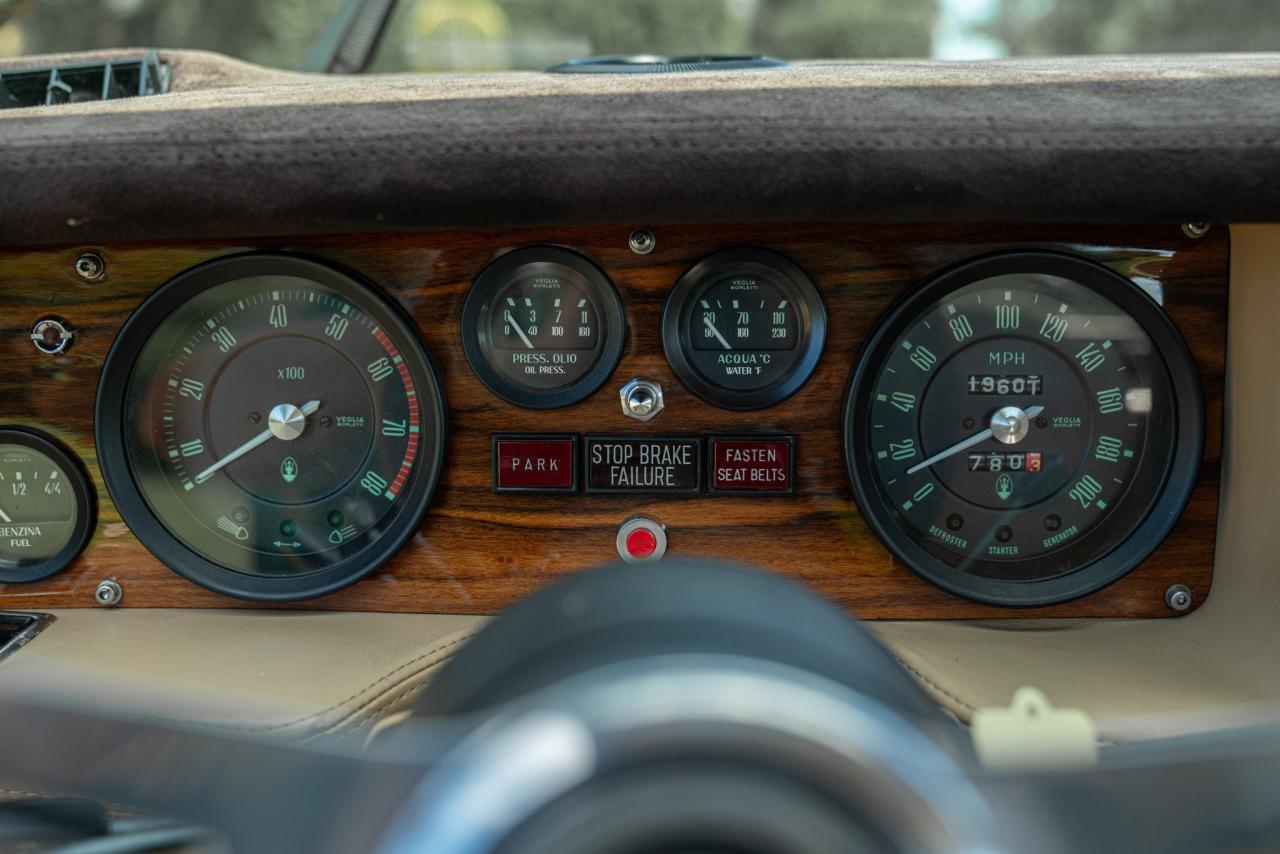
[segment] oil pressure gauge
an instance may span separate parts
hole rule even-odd
[[[505,254],[482,272],[465,299],[461,323],[464,351],[474,372],[489,389],[506,401],[532,409],[553,409],[579,402],[597,390],[612,374],[621,355],[626,326],[621,299],[605,274],[583,256],[557,247],[532,247]]]
[[[89,486],[80,464],[53,440],[25,428],[0,427],[0,583],[28,582],[47,577],[66,567],[82,550],[93,527],[94,513]]]
[[[813,283],[801,269],[782,255],[761,249],[741,248],[718,252],[701,261],[682,276],[670,294],[663,315],[663,344],[669,363],[685,387],[707,402],[732,410],[761,409],[781,402],[799,389],[815,369],[823,347],[826,322],[824,306]]]

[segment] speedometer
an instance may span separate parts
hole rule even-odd
[[[1174,524],[1194,485],[1203,443],[1203,414],[1196,370],[1183,341],[1158,304],[1127,279],[1084,259],[1048,253],[1018,253],[977,260],[937,277],[895,307],[870,340],[857,367],[845,412],[845,442],[850,473],[861,512],[892,552],[923,577],[961,596],[994,604],[1035,605],[1071,599],[1117,579],[1150,553]]]
[[[444,440],[444,402],[435,374],[411,326],[394,306],[348,273],[297,257],[257,255],[218,260],[186,272],[159,289],[125,324],[104,365],[98,396],[97,437],[99,460],[112,497],[128,525],[153,553],[177,572],[211,589],[249,599],[289,600],[322,594],[350,583],[374,569],[417,529],[439,472]]]

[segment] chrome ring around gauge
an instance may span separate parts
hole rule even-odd
[[[385,561],[417,530],[441,470],[447,409],[437,377],[410,321],[391,301],[351,274],[313,260],[283,255],[255,254],[216,260],[181,274],[157,290],[124,324],[105,362],[99,384],[95,427],[100,463],[110,494],[125,521],[149,550],[178,573],[217,592],[259,601],[290,601],[328,593],[363,577]]]
[[[605,273],[585,257],[562,248],[541,246],[515,250],[497,259],[479,275],[465,299],[461,320],[461,336],[466,357],[474,373],[492,392],[510,403],[533,409],[556,409],[577,403],[594,393],[611,376],[621,356],[627,330],[622,300]]]
[[[1064,253],[1022,252],[980,258],[941,274],[901,300],[878,327],[861,354],[845,403],[843,431],[848,468],[860,512],[890,551],[925,579],[968,599],[1006,606],[1045,605],[1083,595],[1118,579],[1152,552],[1175,524],[1194,486],[1205,440],[1203,406],[1196,367],[1181,336],[1159,306],[1133,283],[1103,266]]]
[[[723,408],[740,411],[762,409],[784,401],[804,384],[817,366],[825,341],[826,312],[815,285],[797,265],[778,253],[758,248],[736,248],[713,253],[688,270],[673,287],[663,312],[662,328],[665,356],[683,385],[702,400]]]

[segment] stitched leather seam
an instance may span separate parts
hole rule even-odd
[[[1280,145],[1280,137],[1204,136],[1200,128],[1185,129],[1182,133],[1099,137],[1074,131],[1055,136],[1023,137],[1022,132],[950,135],[948,127],[935,127],[936,138],[923,129],[919,132],[890,131],[864,138],[845,136],[838,133],[811,135],[786,141],[727,143],[711,135],[672,140],[650,139],[643,143],[622,139],[588,144],[562,143],[536,145],[531,143],[415,145],[394,141],[370,141],[358,147],[344,146],[336,141],[320,139],[300,144],[297,139],[267,140],[242,140],[232,144],[207,143],[187,149],[170,147],[174,164],[247,161],[301,165],[314,162],[410,155],[417,160],[456,155],[533,155],[652,152],[656,150],[692,150],[702,154],[725,154],[793,152],[801,154],[813,151],[816,144],[835,150],[878,150],[882,149],[947,150],[985,147],[994,150],[1044,149],[1098,151],[1137,149],[1145,151],[1172,149],[1200,152],[1211,149],[1271,148]],[[24,142],[11,148],[39,147],[42,155],[7,160],[5,165],[32,168],[66,168],[70,165],[117,164],[138,164],[127,152],[89,152],[70,164],[59,154],[76,148],[55,150],[43,145],[28,145]],[[260,151],[241,150],[274,147],[287,151],[291,156],[282,160]],[[326,148],[298,151],[300,145],[323,142]],[[1185,134],[1191,129],[1199,134],[1193,144]],[[152,145],[153,154],[158,156],[165,148]],[[734,128],[715,126],[721,133]]]
[[[938,694],[949,699],[969,712],[975,711],[975,707],[952,692],[944,688],[920,670],[901,657],[895,654],[894,658],[921,682]]]
[[[444,664],[444,659],[431,663],[394,684],[385,688],[382,692],[372,697],[366,702],[349,710],[342,718],[329,725],[319,735],[336,733],[349,727],[356,731],[368,720],[388,709],[405,696],[421,689],[426,685],[434,671]]]
[[[353,702],[378,687],[384,682],[399,673],[423,661],[462,644],[474,637],[474,633],[470,633],[442,645],[437,646],[384,674],[364,688],[343,699],[321,710],[284,722],[258,725],[234,724],[215,722],[196,722],[198,726],[219,730],[251,732],[270,732],[286,729],[323,718],[327,714]]]
[[[1085,116],[1054,133],[1046,133],[1044,122],[1022,123],[1012,119],[980,118],[912,120],[908,115],[895,122],[855,121],[828,124],[812,118],[816,113],[761,119],[748,123],[704,117],[686,117],[655,114],[646,121],[613,122],[613,138],[627,145],[626,131],[645,131],[649,136],[671,127],[693,127],[698,136],[713,139],[726,131],[757,132],[761,126],[802,132],[809,138],[857,133],[861,136],[904,135],[919,136],[940,145],[947,141],[933,137],[936,132],[960,132],[966,134],[1019,135],[1096,137],[1101,132],[1116,140],[1156,134],[1176,135],[1186,145],[1185,133],[1196,131],[1197,148],[1203,140],[1234,140],[1245,131],[1273,136],[1276,126],[1273,120],[1244,121],[1229,111],[1216,116],[1201,116],[1194,122],[1132,120],[1126,128],[1116,128],[1114,122],[1091,121]],[[295,130],[256,129],[253,137],[218,133],[216,126],[203,135],[169,134],[159,142],[152,133],[110,133],[110,142],[119,148],[146,141],[155,150],[171,150],[186,147],[209,149],[221,146],[252,146],[313,144],[319,142],[339,145],[343,151],[357,151],[381,140],[403,149],[422,150],[437,141],[427,138],[413,144],[380,131],[343,130],[342,135],[300,137]],[[535,123],[495,124],[493,120],[476,121],[452,118],[446,123],[451,131],[473,132],[489,137],[505,132],[517,136],[543,126]],[[66,133],[25,135],[9,144],[16,146],[79,148],[68,143]],[[558,139],[599,140],[600,133],[569,128],[555,130]],[[681,139],[634,142],[635,147],[649,148],[654,144],[686,145],[683,129]],[[516,143],[518,150],[542,150],[561,144]],[[470,147],[463,143],[445,143],[436,147],[453,148]],[[762,139],[739,145],[767,144]]]
[[[424,687],[429,680],[426,677],[440,665],[433,665],[420,673],[424,678],[406,685],[394,694],[385,697],[373,707],[367,708],[354,717],[350,717],[311,738],[340,733],[336,741],[340,742],[365,730],[367,724],[381,717],[401,700]]]

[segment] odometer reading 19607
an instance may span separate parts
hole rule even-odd
[[[353,277],[313,261],[283,256],[243,256],[198,267],[165,285],[128,321],[104,367],[98,417],[100,459],[113,498],[132,529],[155,554],[180,573],[215,590],[252,599],[281,600],[316,595],[350,583],[380,564],[416,529],[437,477],[443,441],[443,403],[436,377],[414,332],[394,307]]]
[[[1153,550],[1175,522],[1194,484],[1203,444],[1203,421],[1197,375],[1184,343],[1159,306],[1136,286],[1102,266],[1069,256],[1045,253],[1017,253],[975,261],[936,278],[900,303],[874,334],[857,369],[845,414],[846,449],[860,510],[889,548],[913,570],[954,593],[993,604],[1034,605],[1070,599],[1117,579]]]

